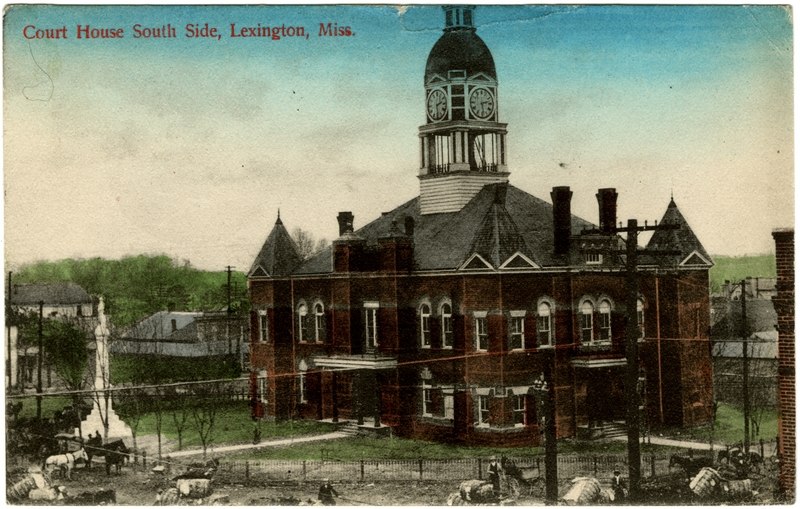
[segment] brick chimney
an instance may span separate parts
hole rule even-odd
[[[349,211],[343,211],[338,213],[337,219],[339,226],[339,236],[343,236],[345,233],[354,231],[353,225],[354,223],[354,215]]]
[[[569,251],[571,231],[571,201],[572,193],[568,186],[558,186],[552,188],[551,197],[553,205],[553,212],[554,254],[565,254]]]
[[[617,200],[618,194],[614,188],[603,188],[598,190],[596,197],[598,201],[599,211],[599,226],[601,231],[608,234],[613,233],[616,224],[617,208]]]
[[[392,221],[388,233],[379,237],[378,241],[379,245],[379,270],[385,272],[393,273],[398,272],[407,272],[411,270],[413,266],[413,237],[409,236],[407,232],[400,231],[396,221]]]

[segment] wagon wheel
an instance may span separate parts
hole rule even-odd
[[[515,500],[519,497],[519,483],[517,479],[513,477],[507,476],[506,479],[506,487],[508,498]]]

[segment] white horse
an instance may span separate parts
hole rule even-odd
[[[71,479],[71,472],[74,467],[76,460],[81,459],[84,461],[88,461],[88,456],[85,450],[82,448],[73,452],[71,452],[50,456],[45,460],[44,466],[44,470],[49,473],[57,468],[61,470],[63,476],[67,479]]]

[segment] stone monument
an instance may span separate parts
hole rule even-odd
[[[101,295],[97,308],[99,322],[94,331],[96,343],[94,393],[93,397],[94,401],[92,411],[81,424],[81,430],[84,435],[99,433],[104,436],[104,441],[115,439],[132,439],[132,432],[129,426],[123,421],[119,417],[113,409],[112,402],[112,393],[104,391],[110,387],[109,380],[109,365],[108,342],[109,332],[104,311],[104,301]],[[108,430],[106,435],[104,421],[108,422]]]

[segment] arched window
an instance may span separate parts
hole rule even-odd
[[[320,343],[325,340],[325,323],[324,306],[319,302],[314,305],[314,338],[316,342]]]
[[[298,329],[298,342],[305,342],[308,340],[307,325],[308,306],[304,303],[302,303],[297,307],[298,323],[297,321]]]
[[[645,335],[645,326],[644,319],[645,321],[644,310],[644,302],[641,298],[637,300],[637,305],[636,309],[637,313],[637,323],[639,331],[639,337],[644,339]]]
[[[452,307],[450,303],[446,302],[440,306],[442,346],[444,348],[453,348],[454,344],[452,317]]]
[[[594,340],[593,329],[593,319],[594,307],[591,301],[586,300],[581,304],[580,311],[580,319],[581,341],[584,343],[589,343]]]
[[[553,342],[552,311],[551,303],[544,301],[539,304],[537,311],[537,330],[538,346],[551,346]]]
[[[600,303],[598,307],[600,325],[599,328],[599,341],[611,341],[611,303],[607,300],[603,299]]]
[[[420,342],[422,348],[430,348],[431,344],[431,336],[430,323],[431,309],[429,304],[423,303],[419,309],[419,320]]]

